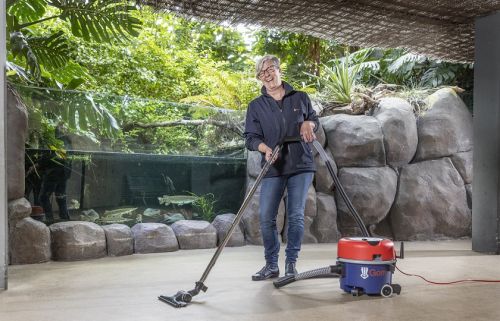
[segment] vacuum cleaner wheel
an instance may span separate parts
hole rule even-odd
[[[380,293],[382,296],[387,298],[392,296],[393,292],[393,287],[389,284],[385,284],[381,289]]]

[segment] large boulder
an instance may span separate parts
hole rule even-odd
[[[262,168],[261,165],[262,154],[258,151],[248,151],[247,162],[247,171],[249,176],[255,178],[258,176]]]
[[[329,193],[333,191],[334,187],[334,182],[332,177],[329,172],[325,163],[318,153],[314,158],[315,163],[316,167],[315,180],[315,187],[316,191],[324,193]],[[337,172],[337,167],[331,151],[327,148],[325,152],[329,161],[333,168],[335,175]]]
[[[316,140],[320,143],[322,147],[325,147],[327,142],[326,135],[326,134],[322,125],[320,124],[319,128],[318,129],[315,133],[316,137]],[[313,146],[312,151],[313,149],[313,155],[316,155],[317,153],[316,149]]]
[[[178,242],[173,230],[170,226],[160,223],[138,223],[133,226],[131,230],[134,238],[134,252],[143,254],[148,253],[169,252],[178,250],[179,248]]]
[[[473,151],[464,152],[455,154],[451,156],[451,159],[453,164],[460,174],[465,184],[471,184],[473,177]]]
[[[13,226],[14,226],[16,222],[21,220],[30,216],[32,209],[31,205],[27,199],[23,198],[19,198],[8,202],[8,216],[9,224]]]
[[[401,170],[399,184],[399,191],[390,213],[391,223],[395,237],[401,240],[415,240],[432,239],[444,237],[451,237],[456,238],[471,235],[471,211],[467,204],[466,188],[462,179],[449,158],[421,162],[404,166]]]
[[[384,145],[387,163],[395,167],[401,166],[409,163],[415,155],[418,141],[416,119],[413,112],[413,108],[406,100],[399,98],[382,98],[374,113],[374,117],[378,120],[381,126],[384,137]]]
[[[28,127],[28,114],[27,109],[20,97],[15,90],[8,85],[7,96],[7,117],[6,122],[7,130],[6,151],[7,155],[6,159],[7,173],[8,200],[18,199],[24,197],[25,187],[25,145]]]
[[[51,240],[49,228],[44,224],[29,217],[17,221],[14,227],[12,227],[9,240],[10,252],[10,264],[29,264],[46,262],[50,260],[51,256]]]
[[[334,196],[329,194],[318,192],[316,195],[317,214],[311,227],[312,234],[314,235],[319,243],[324,243],[337,242],[340,236],[337,225],[337,210]]]
[[[104,231],[99,225],[89,222],[72,221],[57,223],[50,225],[52,244],[52,257],[54,260],[73,261],[98,258],[106,256],[106,240]]]
[[[385,218],[379,223],[370,227],[371,236],[384,238],[394,239],[394,236],[390,222],[390,217],[388,216]]]
[[[314,221],[317,215],[317,204],[316,191],[313,185],[311,184],[308,190],[306,201],[304,212],[304,228],[303,243],[316,243],[318,242],[317,238],[313,234],[311,228]]]
[[[217,247],[217,231],[208,221],[186,220],[180,220],[171,225],[172,228],[176,236],[181,249],[202,249]]]
[[[418,118],[418,145],[414,161],[433,159],[448,156],[460,152],[464,152],[472,150],[473,142],[472,117],[466,106],[453,89],[449,88],[443,88],[428,97],[427,101],[429,108],[425,113]]]
[[[217,215],[212,223],[215,228],[217,232],[217,237],[218,241],[217,244],[220,245],[226,236],[236,216],[237,215],[229,213],[225,214]],[[241,227],[243,225],[240,221],[240,224],[236,226],[233,232],[226,245],[227,246],[232,247],[241,246],[245,245],[245,241],[243,231]]]
[[[244,233],[246,242],[250,244],[257,245],[263,245],[263,243],[260,228],[260,210],[260,191],[261,185],[259,185],[256,191],[250,200],[248,205],[243,215],[242,220],[244,228]],[[285,205],[283,200],[281,200],[277,216],[277,225],[278,233],[281,234],[284,228]],[[250,181],[248,187],[248,189],[252,186],[254,182]]]
[[[356,116],[340,114],[321,118],[321,122],[326,133],[328,147],[332,152],[338,167],[361,167],[384,166],[386,162],[382,130],[380,124],[374,117],[368,116]]]
[[[108,256],[115,256],[130,255],[134,253],[134,241],[133,236],[131,230],[127,225],[121,224],[102,225],[102,227],[105,233],[107,246],[107,252]]]
[[[397,191],[397,182],[398,180],[396,172],[388,166],[384,167],[372,168],[342,168],[339,172],[339,179],[354,207],[364,222],[367,226],[374,225],[382,221],[389,212]],[[337,189],[335,193],[340,224],[342,234],[351,234],[357,232],[357,226],[346,204]]]

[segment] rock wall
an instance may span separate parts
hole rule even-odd
[[[19,199],[24,197],[25,187],[25,145],[28,129],[28,112],[26,107],[15,91],[8,87],[7,94],[7,137],[8,137],[6,149],[7,155],[6,163],[7,167],[8,193],[8,201]]]
[[[428,98],[428,111],[416,119],[409,104],[399,98],[383,98],[371,116],[335,115],[322,118],[317,135],[353,204],[373,234],[403,240],[423,240],[468,237],[471,232],[472,156],[472,118],[465,105],[452,89],[441,89]],[[221,242],[231,225],[235,215],[230,213],[222,215],[212,223],[196,221],[180,221],[171,226],[159,223],[139,223],[131,229],[124,225],[112,225],[104,227],[88,222],[65,222],[53,224],[49,227],[30,218],[31,206],[27,200],[19,196],[22,189],[15,185],[15,197],[8,204],[9,218],[10,258],[12,264],[40,263],[50,259],[71,261],[138,253],[166,252],[181,249],[210,248]],[[304,243],[335,242],[342,236],[361,235],[318,154],[314,153],[317,169],[312,186],[308,190],[305,212]],[[228,245],[262,244],[259,225],[259,208],[260,188],[258,188]],[[258,152],[250,152],[248,159],[248,192],[260,170],[260,156]],[[286,241],[286,191],[278,212],[277,228]]]
[[[318,140],[324,147],[327,154],[332,156],[332,163],[347,194],[365,223],[373,234],[403,240],[429,240],[443,238],[457,238],[471,236],[472,152],[472,117],[463,102],[451,88],[444,88],[427,97],[428,110],[417,119],[409,102],[399,98],[383,98],[371,114],[361,116],[341,114],[320,118],[321,127],[317,134]],[[313,184],[308,194],[305,217],[306,221],[305,243],[337,241],[339,237],[353,235],[360,236],[360,232],[327,172],[322,160],[316,155],[317,170]],[[248,158],[248,177],[256,177],[261,167],[259,154],[251,151]],[[258,218],[258,200],[252,200],[252,205],[245,215]],[[245,224],[245,235],[258,228],[258,220],[254,220],[251,227]]]

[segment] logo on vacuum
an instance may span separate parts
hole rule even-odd
[[[366,279],[369,277],[368,272],[368,267],[361,267],[361,278]]]

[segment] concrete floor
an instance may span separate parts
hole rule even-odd
[[[395,273],[393,281],[402,285],[402,294],[391,298],[371,297],[353,297],[340,291],[338,279],[308,280],[291,284],[279,290],[274,288],[271,281],[252,282],[249,276],[262,266],[262,248],[255,246],[225,249],[207,280],[208,292],[197,295],[187,308],[175,309],[157,300],[159,294],[173,295],[177,290],[189,290],[200,277],[215,250],[195,250],[100,259],[82,262],[51,262],[37,265],[11,266],[9,270],[9,291],[0,292],[0,320],[75,321],[81,320],[96,321],[131,320],[138,321],[161,320],[365,320],[500,320],[500,283],[470,283],[444,286],[430,285],[417,278]],[[500,279],[500,256],[482,255],[471,251],[471,240],[406,243],[406,259],[398,261],[398,267],[406,272],[421,274],[432,280],[445,281],[467,278],[481,278]],[[304,245],[298,267],[302,271],[334,264],[336,256],[336,244]]]

